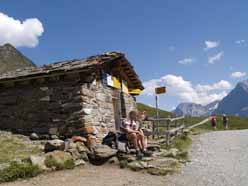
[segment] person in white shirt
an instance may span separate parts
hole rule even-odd
[[[142,123],[138,119],[136,111],[131,111],[129,114],[129,115],[128,119],[124,121],[123,126],[124,124],[123,128],[125,132],[127,135],[128,140],[133,144],[135,149],[136,149],[137,156],[141,156],[144,154],[146,154],[146,142],[145,137],[142,130],[141,131],[141,127],[140,129]]]

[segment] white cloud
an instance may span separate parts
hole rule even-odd
[[[146,96],[154,95],[154,91],[155,87],[162,86],[166,86],[167,88],[167,93],[171,96],[173,96],[177,98],[182,102],[191,102],[205,105],[214,101],[219,100],[220,100],[227,95],[227,90],[231,89],[231,84],[228,82],[224,80],[214,83],[210,85],[202,85],[200,84],[194,85],[189,81],[184,80],[183,77],[170,74],[162,77],[158,79],[154,79],[149,81],[144,82],[145,90],[143,91],[143,95],[148,95]]]
[[[206,50],[218,47],[220,43],[221,42],[215,41],[205,41],[206,49],[205,47]]]
[[[183,59],[178,61],[179,64],[188,65],[186,64],[191,64],[196,60],[192,58],[185,58]]]
[[[218,82],[211,85],[202,85],[198,84],[196,87],[196,90],[199,92],[207,92],[217,90],[226,90],[231,88],[231,84],[228,81],[222,80]]]
[[[232,78],[240,78],[246,76],[246,72],[233,72],[231,75]]]
[[[224,54],[223,50],[222,52],[220,52],[215,55],[208,58],[208,62],[211,64],[215,64],[215,62],[220,60],[224,55]]]
[[[23,46],[29,47],[33,47],[37,46],[39,42],[39,37],[43,34],[44,30],[42,23],[36,18],[30,18],[23,21],[23,22],[17,19],[12,18],[7,15],[0,12],[0,45],[7,43],[10,43],[16,47]]]
[[[234,42],[239,45],[247,43],[246,42],[246,40],[242,39],[243,40],[238,40]]]

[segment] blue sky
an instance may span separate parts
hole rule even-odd
[[[38,65],[44,64],[66,59],[81,58],[108,51],[116,50],[124,52],[135,68],[147,88],[142,95],[138,97],[139,101],[154,105],[153,87],[163,85],[168,86],[168,93],[160,96],[160,107],[170,110],[179,103],[191,101],[199,103],[206,104],[216,99],[220,99],[228,93],[238,81],[245,79],[248,67],[247,59],[248,39],[247,13],[248,1],[240,0],[235,1],[221,0],[216,1],[198,0],[183,1],[175,0],[158,0],[154,1],[136,0],[107,0],[103,1],[89,0],[74,1],[64,0],[55,0],[51,1],[45,0],[9,0],[0,2],[0,11],[6,22],[10,21],[14,26],[2,26],[0,15],[0,44],[9,41],[6,33],[12,33],[15,40],[11,41],[22,52]],[[20,31],[18,24],[11,21],[11,16],[15,21],[19,20],[25,31]],[[30,18],[37,18],[25,24],[22,22]]]

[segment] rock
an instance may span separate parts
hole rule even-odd
[[[172,157],[176,157],[179,152],[179,150],[175,148],[172,148],[168,151],[171,153]]]
[[[119,165],[119,161],[117,157],[113,157],[109,159],[108,162],[110,164]]]
[[[51,135],[51,139],[53,140],[58,139],[60,138],[56,135]]]
[[[74,161],[70,153],[62,151],[55,150],[55,151],[50,152],[46,154],[45,155],[45,165],[50,168],[56,169],[56,170],[72,168],[74,165],[75,167]]]
[[[86,161],[88,161],[88,157],[87,155],[89,152],[88,148],[84,145],[84,143],[79,142],[75,143],[71,141],[70,141],[66,143],[66,146],[65,151],[70,153],[72,156],[74,160],[78,160],[80,159]]]
[[[167,150],[163,150],[161,153],[157,153],[157,156],[159,154],[159,156],[164,157],[169,157],[176,158],[179,153],[180,153],[178,149],[174,148]]]
[[[30,136],[30,140],[39,140],[39,136],[35,133],[31,133]]]
[[[9,167],[10,165],[10,163],[1,163],[0,166],[0,171],[5,169]]]
[[[87,146],[90,150],[91,152],[97,145],[97,140],[95,136],[91,135],[89,135],[87,139]]]
[[[188,134],[190,134],[190,130],[188,129],[184,129],[183,132],[186,137]]]
[[[147,162],[155,160],[154,159],[154,157],[143,157],[142,160],[143,161]]]
[[[80,159],[77,160],[73,162],[75,162],[75,166],[79,166],[87,164],[86,163],[84,160]]]
[[[128,162],[127,167],[134,171],[140,171],[140,170],[148,168],[148,164],[146,162],[140,161],[134,161],[129,163]]]
[[[35,165],[37,166],[42,170],[46,170],[48,169],[45,164],[45,156],[39,155],[32,155],[29,157],[29,161],[33,164],[31,165]]]
[[[113,149],[112,150],[109,146],[105,145],[97,145],[94,149],[94,154],[97,160],[98,159],[107,159],[112,157],[116,155],[117,154],[117,150]]]
[[[73,135],[72,140],[74,143],[79,142],[85,142],[83,143],[87,142],[87,139],[83,137],[79,136],[74,136]]]
[[[81,155],[77,150],[76,148],[69,148],[71,149],[67,149],[66,152],[69,152],[72,156],[74,160],[78,160],[81,159]]]
[[[76,147],[79,153],[85,153],[83,152],[88,153],[89,153],[89,149],[83,144],[85,143],[77,142],[76,145]]]
[[[90,127],[86,127],[83,129],[85,134],[93,134],[95,132],[93,127],[89,126]]]
[[[160,145],[154,144],[152,145],[148,145],[147,150],[151,151],[155,152],[153,151],[158,151],[159,153],[160,149]]]
[[[160,158],[162,159],[157,159],[153,161],[151,161],[149,162],[149,166],[155,168],[175,168],[180,167],[179,161],[173,158]]]
[[[122,153],[119,152],[117,155],[119,159],[120,160],[124,160],[128,162],[132,162],[136,160],[136,157],[135,156],[130,154]]]
[[[167,174],[175,172],[174,169],[170,168],[148,168],[147,172],[152,175],[156,175],[161,176],[167,175]]]
[[[57,150],[59,150],[63,151],[65,148],[65,142],[61,140],[55,139],[57,140],[52,140],[47,142],[44,147],[44,151],[47,152],[45,153]]]
[[[40,140],[50,140],[50,135],[46,134],[41,135],[39,136]]]
[[[161,158],[163,159],[159,159],[152,161],[151,160],[148,164],[148,167],[147,172],[153,175],[165,175],[169,173],[175,172],[176,171],[180,168],[180,164],[178,160],[171,158]]]

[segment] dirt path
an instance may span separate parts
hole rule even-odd
[[[193,144],[192,151],[192,162],[185,167],[182,172],[179,176],[174,175],[168,178],[171,186],[248,186],[248,130],[241,130],[239,131],[229,131],[213,132],[204,134],[198,137],[197,142]]]
[[[99,167],[89,166],[67,171],[62,171],[39,176],[33,179],[4,184],[2,185],[11,186],[43,186],[47,185],[58,186],[133,186],[210,186],[248,186],[248,130],[243,130],[241,131],[227,131],[207,133],[196,138],[192,148],[192,162],[184,167],[181,174],[170,175],[165,177],[152,176],[150,175],[137,172],[132,172],[126,169],[120,169],[114,166],[103,166]]]

